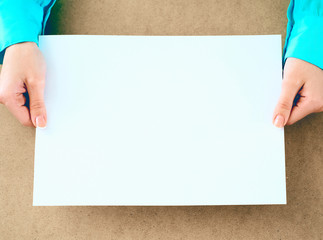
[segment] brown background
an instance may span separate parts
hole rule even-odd
[[[203,207],[32,207],[33,173],[34,140],[35,134],[34,129],[22,127],[8,112],[4,107],[0,105],[0,239],[151,239],[306,239],[322,239],[323,231],[322,202],[323,114],[318,114],[310,116],[296,124],[285,129],[286,141],[286,164],[288,205],[284,206],[225,206]],[[53,9],[48,30],[50,34],[109,34],[142,35],[213,35],[248,34],[282,34],[285,38],[286,12],[289,0],[131,0],[59,0]],[[84,50],[90,50],[90,46]]]

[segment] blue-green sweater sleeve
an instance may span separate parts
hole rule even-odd
[[[44,33],[45,25],[50,13],[50,10],[56,0],[0,0],[0,64],[2,64],[4,53],[6,48],[14,44],[27,41],[34,42],[38,44],[38,36]]]
[[[287,32],[283,56],[284,63],[288,57],[298,58],[313,64],[323,69],[323,0],[291,0],[287,13],[288,19]]]

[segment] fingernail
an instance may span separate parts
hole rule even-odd
[[[279,128],[285,127],[284,126],[284,117],[281,115],[277,115],[274,121],[274,125]]]
[[[37,117],[36,118],[36,127],[39,128],[43,129],[47,127],[46,126],[45,120],[43,116],[39,116]]]

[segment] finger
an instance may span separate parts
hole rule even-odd
[[[18,106],[24,106],[26,103],[26,97],[22,94],[17,94],[16,98],[16,102]]]
[[[18,105],[15,101],[11,101],[6,104],[6,105],[8,109],[18,120],[22,125],[27,126],[34,126],[30,118],[30,115],[29,110],[26,106],[20,105]]]
[[[31,120],[35,127],[45,128],[46,126],[47,121],[47,117],[45,105],[44,100],[44,81],[30,81],[26,83],[29,96],[29,105]]]
[[[308,101],[302,99],[297,105],[293,107],[292,111],[289,118],[287,122],[287,125],[290,125],[300,120],[306,116],[316,111],[312,104]]]
[[[296,95],[304,83],[300,81],[296,81],[290,77],[287,77],[283,80],[281,94],[279,98],[278,102],[275,108],[273,116],[273,123],[275,126],[280,128],[285,126],[290,116],[291,111],[293,106],[294,99]]]

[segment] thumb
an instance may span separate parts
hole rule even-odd
[[[283,79],[281,94],[279,98],[278,102],[275,108],[273,116],[273,124],[277,127],[281,128],[285,126],[288,121],[293,105],[294,100],[296,95],[302,86],[302,82],[300,81],[296,81],[296,79],[288,78]]]
[[[47,118],[46,109],[44,101],[44,93],[45,81],[31,81],[26,84],[29,96],[29,100],[30,100],[29,104],[31,120],[34,126],[37,127],[41,128],[45,128],[47,123]]]
[[[308,115],[314,112],[316,112],[316,106],[312,103],[303,99],[301,99],[296,106],[293,107],[291,114],[287,123],[287,125],[290,125],[294,123]]]

